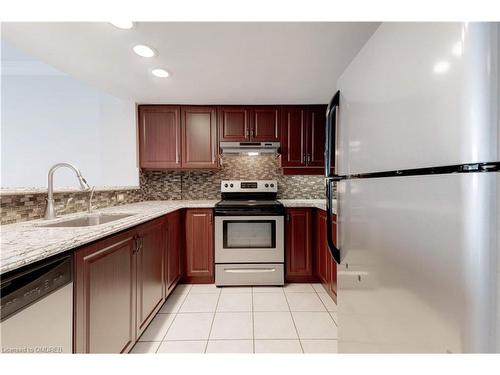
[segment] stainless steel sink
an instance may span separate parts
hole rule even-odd
[[[84,227],[93,226],[97,225],[111,222],[122,219],[128,217],[133,216],[133,214],[91,214],[76,218],[57,222],[50,224],[40,225],[40,227]]]

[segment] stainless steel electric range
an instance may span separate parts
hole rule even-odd
[[[271,180],[259,181],[221,181],[221,201],[216,204],[214,212],[215,216],[215,282],[217,286],[256,285],[284,285],[284,216],[285,212],[283,204],[277,201],[277,181]]]

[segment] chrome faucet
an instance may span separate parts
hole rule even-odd
[[[74,170],[76,174],[80,184],[81,189],[85,191],[89,190],[90,187],[78,168],[73,165],[69,163],[58,163],[51,167],[48,173],[48,191],[47,204],[45,213],[44,218],[47,220],[56,218],[55,207],[54,209],[53,188],[53,177],[54,173],[58,168],[63,167],[67,167]]]
[[[90,193],[88,205],[88,214],[90,215],[92,212],[92,202],[95,190],[95,186],[93,186],[90,191]]]

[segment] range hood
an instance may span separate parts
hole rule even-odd
[[[280,146],[280,142],[220,142],[220,147],[223,154],[243,154],[252,155],[277,153]]]

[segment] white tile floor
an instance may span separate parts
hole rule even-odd
[[[300,284],[288,284],[284,287],[230,287],[218,288],[213,284],[178,285],[141,337],[131,353],[337,353],[337,326],[336,305],[320,284]]]

